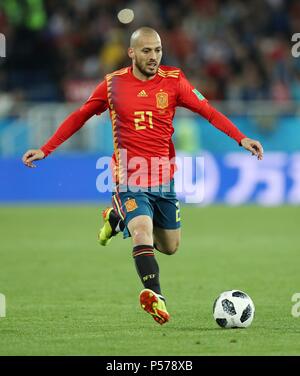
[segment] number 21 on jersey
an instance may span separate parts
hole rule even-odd
[[[134,112],[135,118],[134,117],[135,129],[138,130],[142,130],[147,128],[148,125],[149,127],[149,128],[153,128],[152,111],[136,111]],[[146,123],[147,125],[140,125],[141,121],[142,123]]]

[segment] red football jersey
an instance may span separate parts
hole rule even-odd
[[[160,66],[156,75],[151,80],[141,81],[132,74],[132,67],[127,67],[107,75],[82,107],[69,116],[52,137],[41,149],[47,155],[80,128],[86,120],[95,114],[100,114],[109,108],[112,125],[114,147],[113,162],[113,172],[114,180],[120,184],[138,185],[145,187],[166,183],[173,177],[175,151],[172,141],[172,136],[174,129],[172,124],[177,106],[184,107],[198,113],[215,126],[240,143],[241,139],[245,137],[234,125],[231,121],[211,106],[208,102],[188,81],[180,69],[174,67]]]

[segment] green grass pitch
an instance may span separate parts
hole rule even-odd
[[[131,255],[131,242],[118,237],[107,247],[99,247],[95,239],[99,223],[99,209],[92,206],[59,206],[55,207],[0,207],[0,292],[5,294],[7,302],[7,317],[0,319],[0,355],[300,355],[300,319],[292,316],[292,295],[300,290],[300,209],[296,207],[264,208],[252,206],[236,208],[218,206],[202,208],[182,207],[182,222],[183,234],[181,248],[175,256],[158,255],[163,292],[167,298],[171,321],[164,326],[160,326],[139,307],[138,297],[141,287]],[[220,292],[234,288],[246,291],[252,298],[256,307],[256,315],[251,328],[230,330],[218,328],[212,317],[212,307],[214,300]]]

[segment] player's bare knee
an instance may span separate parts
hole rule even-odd
[[[176,253],[179,247],[179,242],[177,243],[175,243],[167,247],[165,247],[160,251],[167,255],[172,255]]]
[[[150,238],[151,240],[152,238],[152,234],[148,227],[146,226],[141,225],[136,227],[135,227],[131,235],[134,243],[137,244],[151,244]]]
[[[168,255],[172,255],[176,253],[178,249],[179,244],[178,246],[176,243],[173,247],[168,247],[167,254]]]

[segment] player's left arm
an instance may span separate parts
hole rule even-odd
[[[242,139],[240,143],[244,148],[252,153],[252,155],[256,155],[259,160],[262,160],[263,158],[263,148],[260,142],[256,140],[249,138],[246,137]]]
[[[241,146],[248,150],[260,160],[263,160],[263,147],[259,141],[249,138],[240,131],[225,115],[221,113],[212,106],[209,103],[189,82],[181,71],[178,84],[178,88],[177,105],[187,108],[199,114],[210,122],[212,125],[232,138]]]

